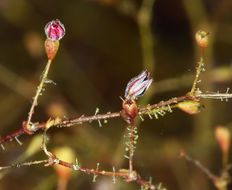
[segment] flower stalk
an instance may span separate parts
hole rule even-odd
[[[134,180],[133,162],[134,150],[135,149],[134,142],[135,131],[134,120],[138,113],[138,106],[136,101],[138,97],[139,97],[143,96],[151,84],[153,79],[149,79],[149,77],[150,73],[145,70],[144,70],[137,76],[131,79],[128,83],[125,92],[125,100],[123,100],[122,105],[121,117],[130,125],[130,129],[128,134],[129,138],[129,158],[128,156],[129,162],[129,175],[130,173],[128,180]]]
[[[26,122],[24,121],[22,125],[24,132],[31,135],[35,132],[35,125],[31,122],[32,118],[32,116],[34,113],[35,108],[38,104],[38,99],[41,94],[42,96],[42,92],[44,88],[45,83],[48,81],[47,78],[49,70],[51,66],[52,61],[56,55],[57,52],[59,47],[59,40],[62,39],[65,33],[65,29],[63,24],[57,19],[50,22],[45,26],[44,30],[47,37],[44,44],[45,46],[45,51],[47,55],[48,59],[46,66],[42,74],[42,78],[39,85],[38,85],[35,96],[33,97],[33,101],[30,110],[28,114],[28,117]]]

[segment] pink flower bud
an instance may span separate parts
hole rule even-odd
[[[57,19],[55,20],[53,20],[48,23],[47,24],[44,29],[45,31],[45,35],[46,33],[47,38],[54,41],[62,39],[65,34],[65,28],[63,24]]]
[[[125,93],[125,98],[128,100],[134,100],[141,96],[145,95],[144,94],[147,90],[151,84],[152,83],[152,79],[149,79],[149,77],[150,73],[145,70],[142,72],[137,76],[131,79],[127,85]]]

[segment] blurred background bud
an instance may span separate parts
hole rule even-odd
[[[58,185],[57,190],[65,190],[67,188],[67,184],[71,174],[71,169],[58,164],[54,165],[54,167],[58,180]],[[60,148],[55,148],[53,152],[56,156],[59,159],[63,161],[69,162],[70,163],[74,163],[75,157],[75,153],[71,148],[67,147],[58,147]]]
[[[208,38],[209,32],[206,32],[202,30],[200,30],[196,32],[195,37],[197,43],[200,47],[201,48],[206,48],[208,44]]]
[[[58,101],[54,101],[49,104],[48,105],[46,108],[46,112],[50,117],[54,118],[58,117],[62,118],[67,115],[67,112],[63,104],[61,103],[63,102]]]
[[[229,149],[230,143],[230,133],[228,129],[222,126],[218,126],[217,128],[216,126],[215,133],[215,137],[218,143],[220,148],[223,153],[227,153]]]
[[[40,36],[39,35],[39,34],[33,31],[25,33],[24,38],[23,36],[24,45],[29,54],[33,57],[40,57],[43,53],[43,43]]]

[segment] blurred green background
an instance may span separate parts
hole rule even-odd
[[[210,42],[205,54],[205,65],[206,71],[201,77],[200,89],[204,92],[225,92],[227,87],[231,87],[232,81],[231,55],[232,49],[232,2],[228,0],[155,0],[69,0],[65,1],[25,0],[0,0],[0,119],[1,123],[0,132],[1,137],[19,128],[26,118],[31,104],[31,100],[46,62],[43,46],[45,38],[43,27],[51,20],[59,18],[66,28],[66,34],[60,43],[60,48],[50,70],[49,76],[57,85],[47,85],[32,120],[41,122],[46,120],[50,117],[60,116],[69,118],[84,115],[93,115],[97,106],[101,113],[120,111],[121,107],[121,101],[119,97],[124,95],[124,91],[128,81],[144,69],[148,69],[152,74],[154,82],[146,95],[138,100],[141,106],[152,104],[174,97],[183,95],[191,89],[195,68],[200,58],[200,51],[195,42],[194,37],[196,30],[203,29],[210,32]],[[205,100],[201,103],[205,106],[198,115],[192,116],[178,110],[159,118],[151,120],[147,116],[144,122],[138,122],[139,130],[139,137],[134,159],[134,167],[145,180],[152,176],[154,185],[161,183],[169,190],[178,190],[215,189],[209,179],[197,168],[184,160],[178,160],[178,149],[183,149],[194,158],[200,161],[216,175],[220,175],[221,169],[221,154],[214,137],[214,128],[220,124],[232,129],[231,117],[232,109],[231,102],[212,101]],[[114,165],[116,169],[128,167],[128,161],[124,158],[126,141],[123,137],[127,124],[119,119],[112,119],[100,129],[97,122],[75,126],[70,128],[54,129],[50,130],[48,148],[52,150],[57,147],[66,146],[72,148],[83,167],[94,168],[100,162],[100,169],[111,170]],[[57,189],[57,181],[53,167],[31,166],[0,173],[0,189],[48,190]],[[4,144],[6,150],[0,152],[0,166],[7,165],[18,161],[47,159],[39,146],[28,152],[28,147],[35,137],[23,136],[19,138],[24,145],[20,146],[15,141]],[[112,178],[99,176],[96,183],[92,183],[92,176],[74,172],[68,184],[68,189],[114,190],[119,189],[141,189],[136,183],[127,183],[119,178],[116,184],[112,184]]]

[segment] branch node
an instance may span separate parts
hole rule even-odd
[[[78,159],[76,157],[75,164],[73,164],[73,169],[75,170],[79,170],[80,168],[78,161]]]
[[[34,132],[34,127],[31,127],[35,125],[33,125],[27,124],[27,121],[23,121],[22,124],[22,128],[25,133],[29,135],[33,135],[35,131]]]

